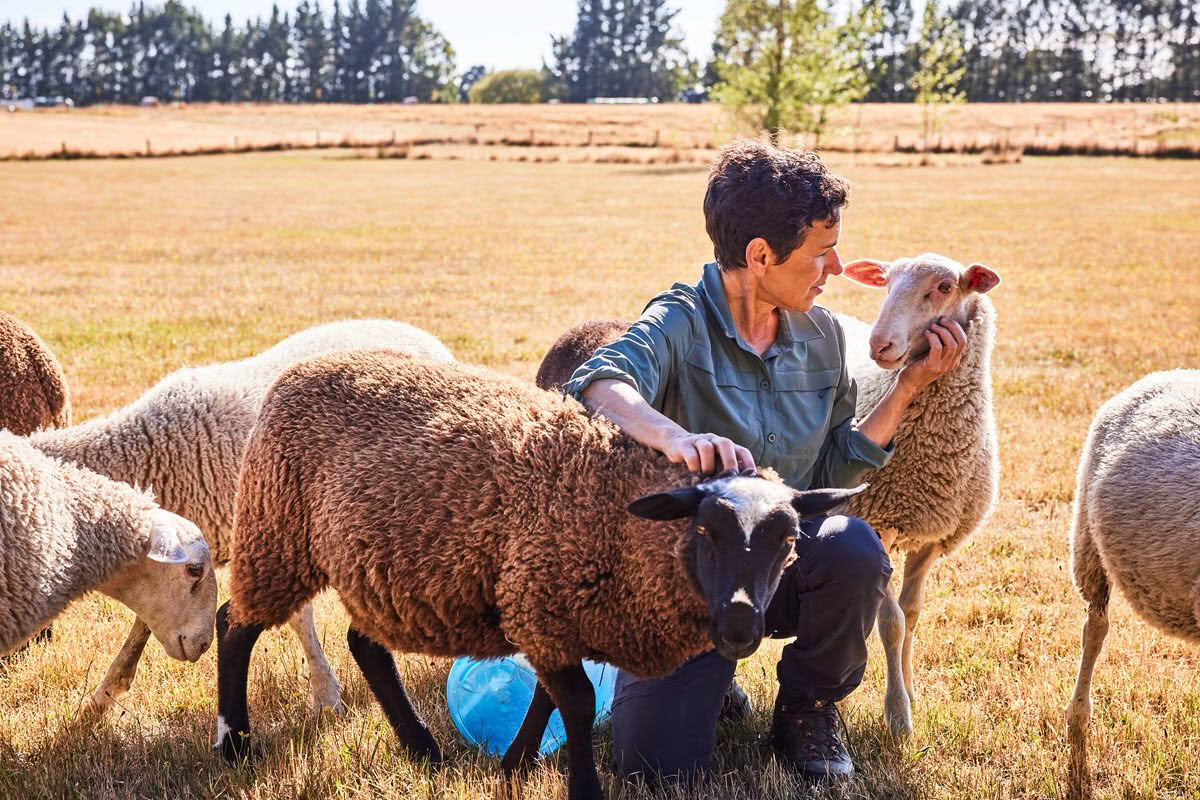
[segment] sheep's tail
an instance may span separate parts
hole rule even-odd
[[[324,587],[313,568],[309,544],[309,533],[300,478],[301,460],[289,458],[286,450],[269,433],[271,426],[259,424],[247,445],[239,481],[233,552],[230,562],[230,592],[229,622],[233,625],[259,625],[270,628],[285,622]]]

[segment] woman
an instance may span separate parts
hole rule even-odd
[[[917,393],[959,362],[966,337],[956,322],[944,320],[927,331],[930,354],[902,369],[893,387],[865,419],[855,422],[855,385],[847,374],[844,335],[830,312],[814,304],[829,276],[843,272],[837,249],[849,183],[828,173],[817,155],[778,148],[760,140],[733,142],[718,155],[709,178],[703,209],[715,256],[695,285],[678,284],[653,299],[630,330],[613,344],[600,348],[563,388],[639,441],[698,472],[769,465],[793,488],[852,486],[890,459],[899,419]],[[892,568],[875,532],[860,519],[838,516],[803,523],[807,537],[796,544],[797,561],[787,569],[766,614],[768,632],[776,638],[795,637],[778,662],[772,741],[777,752],[801,773],[815,777],[852,775],[854,768],[839,735],[835,704],[860,685],[866,666],[867,642]],[[732,680],[736,664],[713,652],[696,657],[665,678],[645,679],[619,674],[611,721],[619,768],[627,775],[691,778],[710,769],[719,717],[745,715],[749,701]]]

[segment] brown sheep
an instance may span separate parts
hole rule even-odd
[[[302,604],[327,587],[334,587],[351,618],[350,649],[401,742],[414,757],[439,761],[440,750],[406,698],[388,649],[442,656],[500,657],[523,651],[545,687],[503,763],[510,770],[536,751],[545,717],[556,704],[565,720],[570,757],[569,797],[602,797],[591,751],[594,693],[580,662],[584,658],[606,661],[641,675],[666,674],[689,657],[714,647],[733,659],[752,654],[765,632],[764,611],[793,552],[799,520],[822,513],[859,490],[793,491],[773,476],[732,475],[699,483],[686,469],[636,442],[573,400],[477,367],[412,359],[390,351],[355,351],[317,357],[288,369],[271,389],[245,455],[238,492],[230,602],[218,614],[219,723],[216,745],[232,761],[246,753],[246,682],[251,651],[261,630],[284,623]]]
[[[71,408],[66,378],[59,363],[51,351],[32,329],[11,315],[0,311],[0,398],[4,398],[0,406],[0,428],[6,428],[16,435],[26,435],[42,428],[63,427],[71,425]]]
[[[536,385],[543,389],[559,391],[579,366],[589,359],[599,347],[612,343],[628,329],[630,322],[622,320],[594,320],[581,323],[567,330],[553,343],[543,358],[535,378]]]

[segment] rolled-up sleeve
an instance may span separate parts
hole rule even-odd
[[[695,300],[682,293],[678,287],[652,300],[638,320],[615,342],[599,348],[590,359],[576,369],[569,381],[562,386],[563,393],[582,401],[582,392],[596,380],[617,379],[633,387],[652,407],[661,408],[663,395],[683,355],[683,351],[691,337],[692,319],[696,309]]]
[[[882,448],[858,430],[854,416],[857,397],[857,386],[849,375],[843,358],[840,377],[832,409],[829,433],[819,455],[814,471],[812,486],[826,488],[848,488],[859,484],[869,472],[879,469],[889,462],[895,451],[894,439]],[[845,354],[844,334],[837,325],[840,351]]]

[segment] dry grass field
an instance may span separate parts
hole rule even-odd
[[[399,145],[402,153],[421,158],[487,160],[682,162],[703,163],[734,128],[717,104],[692,105],[673,103],[650,106],[556,105],[245,105],[213,104],[152,108],[117,106],[29,111],[0,115],[0,159],[119,155],[134,156],[265,149]],[[992,146],[1038,153],[1055,152],[1164,153],[1200,154],[1200,107],[1195,104],[971,104],[949,108],[931,146],[937,150],[977,152]],[[913,104],[866,104],[837,111],[822,144],[827,149],[870,152],[910,151],[921,146],[921,111]]]
[[[356,159],[337,149],[176,159],[0,163],[0,307],[28,321],[53,347],[66,367],[78,420],[123,405],[172,368],[251,355],[305,325],[344,317],[385,316],[413,322],[441,337],[460,358],[528,378],[559,331],[582,318],[635,315],[651,294],[677,280],[693,281],[710,254],[700,209],[705,173],[695,166]],[[830,791],[798,786],[771,758],[760,741],[769,723],[778,642],[768,643],[738,669],[757,711],[747,723],[722,730],[716,779],[692,793],[655,794],[619,782],[606,767],[610,754],[604,735],[597,755],[609,793],[622,798],[1054,798],[1065,796],[1067,752],[1063,714],[1073,683],[1084,610],[1068,576],[1066,539],[1077,455],[1091,416],[1102,401],[1150,370],[1200,365],[1200,161],[1026,157],[1020,164],[895,170],[834,155],[830,162],[856,183],[840,249],[844,257],[891,257],[931,250],[992,265],[1004,278],[992,296],[1000,315],[994,375],[1003,467],[1000,501],[987,527],[934,569],[918,635],[916,731],[910,742],[893,743],[882,722],[883,661],[873,638],[867,681],[843,706],[860,776]],[[305,665],[289,630],[265,635],[251,668],[250,709],[266,758],[253,769],[230,770],[208,750],[215,719],[215,651],[194,666],[172,661],[152,642],[131,692],[101,725],[83,728],[75,716],[123,640],[133,615],[117,603],[91,595],[59,618],[54,638],[0,663],[0,798],[499,798],[506,791],[497,762],[470,751],[453,730],[443,701],[447,660],[400,658],[404,679],[450,759],[432,776],[406,761],[345,648],[345,616],[332,595],[318,602],[318,628],[346,690],[348,714],[317,719],[310,710]],[[1107,798],[1200,798],[1200,648],[1163,636],[1137,619],[1119,596],[1095,683],[1092,754],[1099,796]],[[870,319],[881,296],[838,279],[827,289],[825,304]],[[565,798],[564,760],[554,758],[518,788],[527,800]],[[12,128],[38,116],[4,116],[4,145]],[[626,109],[596,111],[622,119]]]

